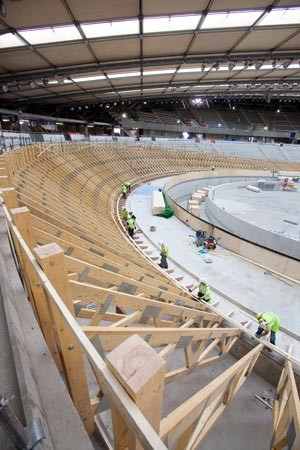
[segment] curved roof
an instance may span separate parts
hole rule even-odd
[[[4,105],[14,106],[31,103],[63,103],[111,101],[135,98],[198,96],[209,98],[217,95],[230,98],[248,97],[298,99],[300,95],[300,9],[299,2],[284,0],[163,0],[113,0],[109,2],[101,0],[38,0],[22,0],[18,1],[4,0],[0,3],[6,7],[6,13],[0,19],[0,102]]]

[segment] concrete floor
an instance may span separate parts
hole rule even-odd
[[[276,389],[263,379],[253,372],[243,385],[232,401],[198,448],[202,450],[252,450],[255,448],[261,450],[269,450],[270,436],[269,430],[271,430],[272,418],[272,413],[271,409],[265,407],[254,395],[256,394],[261,397],[264,392],[268,392],[272,398]],[[166,386],[164,400],[164,412],[163,416],[178,406],[223,372],[229,367],[236,362],[235,358],[228,354],[213,364],[205,368],[195,371],[181,379]]]
[[[170,267],[175,269],[175,276],[180,274],[184,276],[181,283],[185,286],[191,283],[197,283],[199,276],[205,276],[213,290],[213,300],[219,301],[217,308],[224,313],[234,309],[233,318],[238,321],[244,321],[252,318],[249,330],[253,332],[257,329],[257,322],[253,317],[259,312],[265,310],[272,310],[280,316],[282,325],[287,331],[277,333],[277,345],[287,352],[289,344],[293,344],[293,355],[300,360],[300,329],[299,306],[300,289],[298,284],[278,278],[264,269],[242,259],[236,255],[219,246],[216,252],[210,253],[213,263],[208,265],[193,242],[193,231],[175,217],[168,219],[152,216],[152,190],[164,186],[166,179],[159,179],[139,188],[131,194],[127,201],[128,208],[133,211],[137,218],[137,223],[143,232],[142,239],[149,249],[153,249],[153,255],[159,255],[159,241],[164,240],[170,249]],[[150,225],[156,226],[156,232],[150,232]],[[226,296],[219,295],[219,290]],[[289,334],[290,331],[294,337]]]
[[[237,189],[236,185],[229,190],[225,192],[220,191],[219,195],[215,199],[215,203],[229,213],[242,220],[276,234],[296,240],[300,240],[300,184],[297,182],[295,186],[299,191],[261,191],[257,193],[244,189]]]

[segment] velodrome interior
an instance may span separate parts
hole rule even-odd
[[[20,420],[21,426],[6,433],[0,418],[0,448],[14,450],[13,438],[21,439],[23,447],[50,450],[136,450],[140,449],[175,450],[300,449],[300,387],[299,300],[300,286],[299,217],[300,131],[299,6],[288,0],[237,2],[207,0],[111,2],[64,0],[33,2],[0,0],[0,149],[0,279],[1,335],[0,395],[16,397],[7,404]],[[282,319],[275,346],[269,343],[269,337],[255,338],[258,311],[273,311]],[[161,189],[174,215],[167,219],[152,214],[153,191]],[[202,229],[219,240],[216,250],[200,253],[194,242],[195,231]],[[204,275],[213,291],[210,303],[196,301],[198,279]],[[131,239],[120,211],[125,207],[136,215],[136,233]],[[202,206],[189,208],[189,199],[197,190],[210,187]],[[160,241],[167,243],[170,251],[168,270],[159,267]],[[247,191],[248,183],[257,187],[262,180],[276,184],[276,191]],[[121,186],[124,181],[131,182],[131,190],[124,199]],[[289,190],[282,190],[285,177],[293,183]]]

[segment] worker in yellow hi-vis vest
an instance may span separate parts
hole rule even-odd
[[[198,287],[198,299],[205,300],[203,301],[208,302],[211,300],[212,294],[211,296],[211,291],[206,279],[207,278],[202,277],[198,279],[200,283]]]
[[[122,194],[124,199],[128,198],[127,197],[127,188],[125,184],[123,182],[122,187]]]
[[[159,264],[161,268],[168,269],[168,263],[167,258],[169,255],[169,250],[166,244],[162,241],[159,242],[160,248],[160,253],[161,259]]]
[[[259,337],[266,336],[271,332],[270,337],[270,342],[274,345],[276,345],[276,331],[277,333],[280,327],[280,319],[275,313],[267,311],[256,314],[257,315],[257,319],[259,323],[259,326],[257,331],[256,332],[256,337],[261,338]]]

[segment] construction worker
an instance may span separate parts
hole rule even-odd
[[[131,182],[129,181],[128,181],[124,182],[124,183],[128,191],[129,194],[131,191]]]
[[[121,217],[123,221],[127,221],[128,216],[128,212],[126,208],[127,207],[123,207],[122,211],[121,212]]]
[[[132,237],[134,236],[135,225],[135,221],[136,217],[134,216],[132,212],[129,213],[129,219],[128,217],[127,224],[128,232],[131,238]]]
[[[160,248],[160,253],[161,259],[159,264],[161,268],[168,269],[168,264],[167,257],[169,257],[169,250],[166,244],[162,241],[159,242]]]
[[[128,198],[127,197],[127,188],[125,184],[123,182],[122,187],[122,194],[124,199]]]
[[[272,312],[266,311],[257,314],[257,319],[259,323],[259,326],[257,331],[256,332],[256,337],[259,338],[263,336],[267,336],[271,330],[270,339],[271,344],[276,345],[276,332],[279,330],[280,326],[280,320],[278,316],[274,313]]]
[[[202,277],[198,279],[200,283],[198,287],[198,299],[203,300],[206,302],[208,302],[211,300],[212,296],[210,289],[211,288],[207,285],[207,281],[206,278]]]

